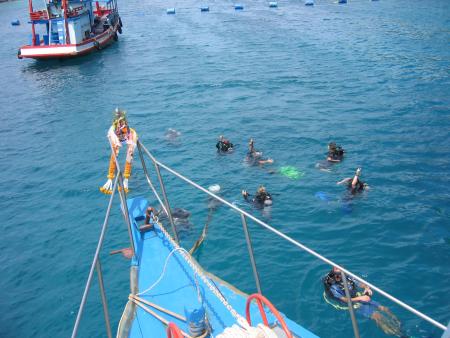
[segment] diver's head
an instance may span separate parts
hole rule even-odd
[[[224,138],[223,135],[220,135],[219,137],[219,141],[223,141]]]
[[[328,275],[330,278],[337,282],[340,282],[342,279],[341,270],[339,268],[335,267],[334,266]]]
[[[330,142],[328,145],[328,150],[335,150],[336,148],[337,147],[335,142]]]
[[[361,175],[362,167],[361,169],[360,167],[356,169],[355,175],[359,177]]]
[[[258,193],[262,193],[267,191],[266,190],[264,186],[262,184],[258,189]]]

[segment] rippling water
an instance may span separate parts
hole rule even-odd
[[[0,337],[67,337],[71,332],[108,201],[97,189],[105,180],[108,161],[108,147],[105,135],[115,106],[125,107],[142,141],[163,161],[203,185],[220,183],[224,197],[241,205],[240,189],[254,190],[264,183],[275,199],[270,215],[252,212],[288,234],[367,279],[446,325],[450,300],[450,194],[448,190],[450,174],[450,50],[449,45],[450,5],[448,1],[383,0],[378,2],[352,1],[347,6],[320,0],[310,9],[298,1],[279,1],[279,9],[269,9],[265,2],[245,1],[245,11],[234,12],[231,1],[209,1],[210,13],[199,13],[200,2],[175,0],[144,2],[131,0],[119,4],[125,30],[118,43],[99,53],[71,61],[39,62],[15,59],[18,46],[28,41],[29,26],[12,27],[9,22],[16,18],[26,23],[27,2],[0,3],[2,38],[0,49],[2,82],[1,95],[1,179]],[[349,337],[352,333],[348,314],[324,304],[320,279],[329,268],[252,224],[250,225],[264,293],[285,313],[322,337]],[[255,289],[239,216],[221,207],[214,215],[207,240],[196,256],[207,269],[249,293]],[[107,256],[110,250],[127,246],[127,234],[116,205],[113,212],[102,259],[113,324],[118,322],[128,294],[128,262],[117,256]],[[197,237],[206,218],[206,198],[166,176],[172,205],[191,210],[193,226],[182,233],[183,242],[188,248]],[[249,136],[254,138],[258,149],[276,160],[273,169],[290,164],[306,174],[297,182],[260,168],[247,167],[243,161]],[[81,328],[81,337],[105,336],[99,297],[94,285]],[[357,166],[363,166],[363,177],[373,189],[347,203],[343,189],[334,183],[352,174]],[[414,337],[440,337],[440,332],[376,295],[399,315],[407,332]],[[317,170],[314,165],[325,157],[326,144],[333,139],[347,149],[346,159],[329,173]],[[223,134],[237,144],[234,155],[216,156],[214,145],[218,134]],[[136,162],[131,183],[132,195],[148,195],[140,165]],[[359,327],[364,337],[384,337],[372,321],[362,320]],[[182,132],[178,144],[166,142],[163,134],[169,126]],[[328,194],[330,202],[322,202],[314,196],[319,190]],[[165,7],[177,7],[177,15],[165,15]]]

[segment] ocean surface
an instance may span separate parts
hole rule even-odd
[[[18,47],[29,42],[26,1],[0,3],[1,40],[0,55],[1,88],[0,189],[0,337],[68,337],[71,333],[109,199],[98,191],[106,180],[109,152],[106,136],[115,106],[126,108],[131,126],[135,128],[142,142],[162,161],[202,185],[220,184],[222,196],[308,246],[446,325],[449,319],[450,291],[450,4],[449,0],[422,1],[412,0],[351,1],[346,5],[320,0],[312,7],[305,7],[301,1],[279,0],[277,9],[270,9],[266,1],[244,1],[244,11],[233,10],[233,1],[131,1],[118,1],[124,27],[118,43],[100,52],[76,60],[40,62],[16,59]],[[324,302],[321,278],[330,268],[252,223],[249,224],[264,294],[284,313],[322,337],[352,337],[351,323],[347,311],[339,311]],[[221,207],[214,212],[207,239],[195,256],[206,269],[249,293],[256,291],[239,215]],[[110,250],[128,247],[128,236],[116,199],[101,257],[114,332],[129,292],[129,262],[122,257],[109,255]],[[191,211],[190,226],[180,228],[182,244],[189,249],[202,230],[207,214],[208,198],[163,172],[171,205]],[[105,333],[98,287],[94,282],[80,329],[80,337],[104,337]],[[412,337],[440,337],[441,332],[377,294],[373,298],[388,307],[401,319],[405,332]],[[258,211],[243,202],[241,190],[255,191],[263,183],[275,199],[271,210]],[[351,199],[337,181],[351,175],[359,165],[370,190]],[[329,141],[340,143],[347,150],[345,160],[327,172],[316,169],[316,164],[324,159]],[[276,161],[265,168],[247,166],[244,160],[249,137],[254,138],[256,148]],[[129,196],[146,196],[156,205],[144,179],[143,169],[136,155]],[[221,133],[236,145],[234,153],[223,157],[216,154],[215,143]],[[371,320],[359,320],[362,337],[386,337]],[[305,175],[295,181],[278,173],[282,166],[294,166]],[[164,137],[167,128],[176,128],[182,135],[173,143]],[[210,13],[200,13],[199,7],[208,2]],[[165,15],[167,7],[176,7],[176,15]],[[17,17],[23,24],[16,28],[9,23]]]

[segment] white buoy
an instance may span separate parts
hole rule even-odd
[[[166,11],[167,14],[175,14],[176,13],[175,8],[168,8]]]
[[[216,184],[214,184],[210,186],[209,185],[208,189],[211,193],[218,194],[216,193],[220,192],[221,188],[220,185]]]
[[[235,10],[243,10],[244,9],[244,5],[242,4],[235,4],[234,6]]]
[[[305,6],[313,6],[314,4],[314,0],[305,0]]]
[[[209,12],[209,6],[201,6],[200,10],[202,11],[200,12]]]
[[[277,2],[273,1],[271,2],[269,2],[269,7],[272,8],[277,8],[278,6]]]

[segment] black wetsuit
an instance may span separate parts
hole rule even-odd
[[[270,193],[266,192],[260,192],[256,194],[254,198],[251,198],[251,195],[247,193],[247,194],[244,195],[244,199],[249,202],[253,204],[254,206],[258,208],[262,208],[266,205],[266,201],[272,201],[272,197],[271,197]]]
[[[259,192],[255,195],[254,202],[256,203],[264,205],[264,204],[266,200],[271,200],[271,195],[269,193],[265,192]]]
[[[328,153],[328,158],[331,158],[331,160],[336,161],[341,161],[343,158],[344,154],[344,150],[339,146],[338,146],[335,148],[331,149]]]
[[[328,296],[337,299],[338,301],[340,297],[336,297],[335,292],[333,293],[331,289],[333,288],[340,291],[345,295],[344,286],[344,285],[341,279],[339,282],[334,279],[335,274],[332,270],[323,278],[324,288],[327,295]],[[351,277],[347,276],[346,275],[350,295],[352,298],[357,296],[357,289],[354,281]]]
[[[233,147],[233,145],[230,141],[226,140],[222,140],[224,141],[218,141],[216,145],[217,150],[220,152],[226,152],[230,151]]]
[[[365,188],[365,183],[358,178],[355,187],[352,186],[353,179],[349,180],[348,184],[348,188],[351,193],[354,194],[360,192],[362,192]]]

